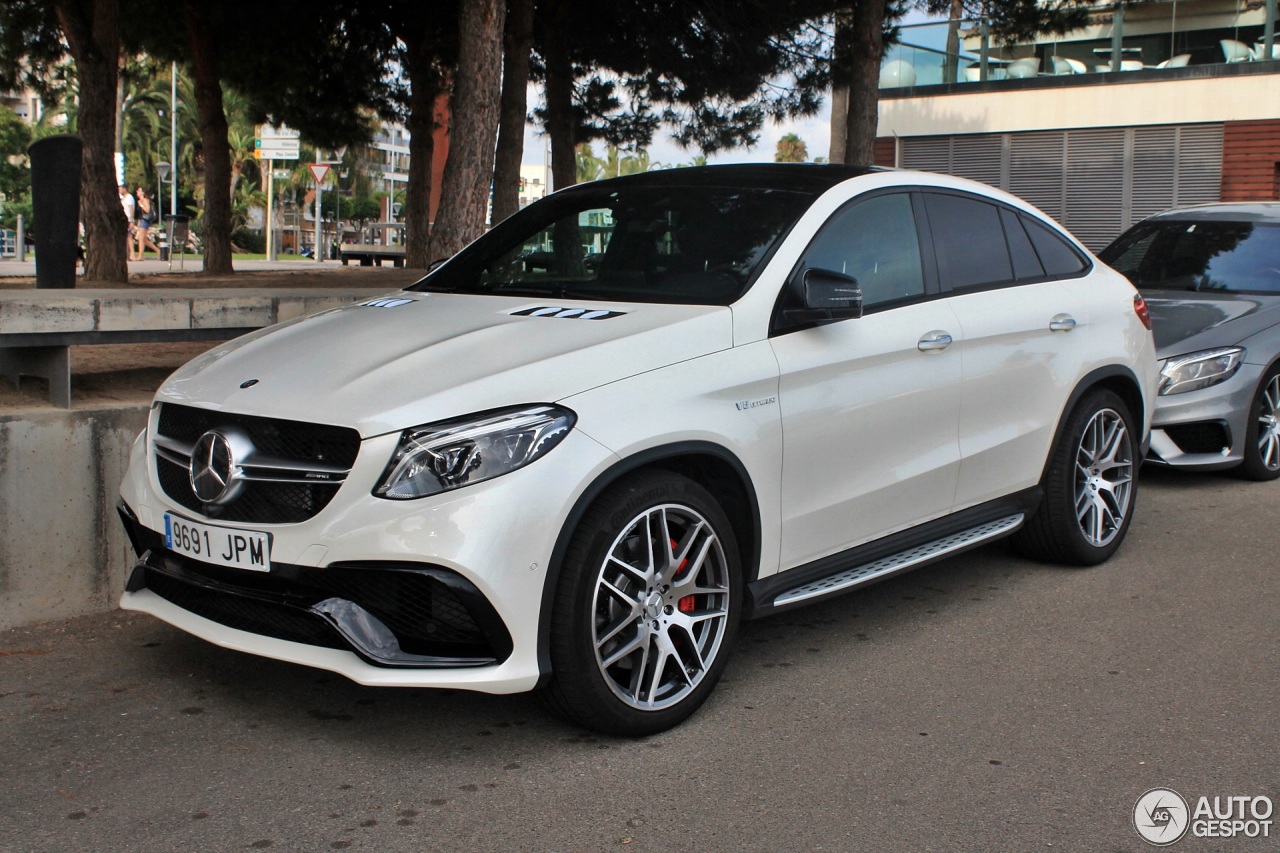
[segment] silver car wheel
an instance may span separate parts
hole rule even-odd
[[[1134,473],[1132,441],[1123,419],[1117,411],[1107,408],[1096,412],[1084,428],[1076,456],[1076,513],[1081,532],[1090,545],[1101,547],[1111,542],[1121,530],[1130,507]]]
[[[1258,414],[1258,448],[1260,460],[1265,468],[1270,471],[1280,470],[1280,373],[1271,377],[1262,394]]]
[[[700,513],[682,504],[665,504],[647,509],[627,523],[612,544],[599,571],[592,605],[594,650],[600,671],[614,695],[633,708],[648,711],[672,707],[690,694],[709,672],[720,650],[728,623],[730,604],[729,570],[724,552],[715,530]]]

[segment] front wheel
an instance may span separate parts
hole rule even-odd
[[[1024,553],[1036,559],[1081,566],[1094,565],[1107,560],[1120,547],[1132,519],[1136,498],[1137,444],[1134,422],[1124,401],[1112,391],[1100,389],[1087,393],[1072,412],[1052,454],[1044,481],[1044,499],[1039,509],[1019,533],[1017,542]]]
[[[649,470],[609,487],[586,513],[571,539],[557,590],[551,628],[552,678],[545,695],[554,710],[579,725],[612,734],[639,736],[660,732],[682,722],[705,701],[723,672],[738,623],[742,596],[741,565],[732,525],[714,498],[696,482],[675,473]]]
[[[1260,383],[1251,406],[1245,438],[1242,463],[1236,471],[1244,478],[1257,481],[1273,480],[1280,476],[1280,367],[1270,369]]]

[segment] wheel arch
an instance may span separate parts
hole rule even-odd
[[[1112,391],[1122,398],[1141,430],[1146,424],[1146,405],[1138,379],[1131,369],[1126,366],[1117,364],[1096,369],[1085,375],[1074,388],[1060,414],[1041,475],[1042,484],[1051,463],[1054,449],[1058,446],[1068,421],[1082,398],[1088,393],[1096,389],[1104,389]],[[1139,441],[1141,455],[1145,456],[1150,435],[1144,433]]]
[[[650,448],[618,461],[603,472],[583,491],[568,513],[556,539],[542,592],[537,641],[539,687],[543,686],[551,674],[550,643],[550,622],[554,615],[553,605],[566,552],[573,534],[587,510],[607,488],[628,475],[647,469],[665,470],[683,475],[695,481],[712,493],[730,520],[744,565],[743,586],[755,580],[759,573],[761,546],[761,523],[759,506],[754,486],[745,466],[737,456],[725,447],[711,442],[689,441]]]

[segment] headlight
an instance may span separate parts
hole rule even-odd
[[[1165,360],[1162,365],[1159,395],[1165,396],[1203,389],[1227,380],[1236,372],[1243,360],[1245,353],[1244,348],[1232,347],[1198,352]]]
[[[389,499],[404,500],[424,497],[497,477],[523,467],[549,452],[568,434],[577,418],[572,411],[552,405],[536,405],[494,411],[406,430],[374,495]]]

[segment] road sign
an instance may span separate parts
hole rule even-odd
[[[331,167],[328,164],[312,163],[309,168],[313,177],[317,184],[323,184]]]
[[[296,160],[300,159],[300,152],[297,150],[266,148],[262,148],[254,150],[254,158],[260,160]]]
[[[260,125],[256,129],[256,136],[261,139],[296,140],[300,138],[300,131],[283,126],[276,128],[268,124]]]

